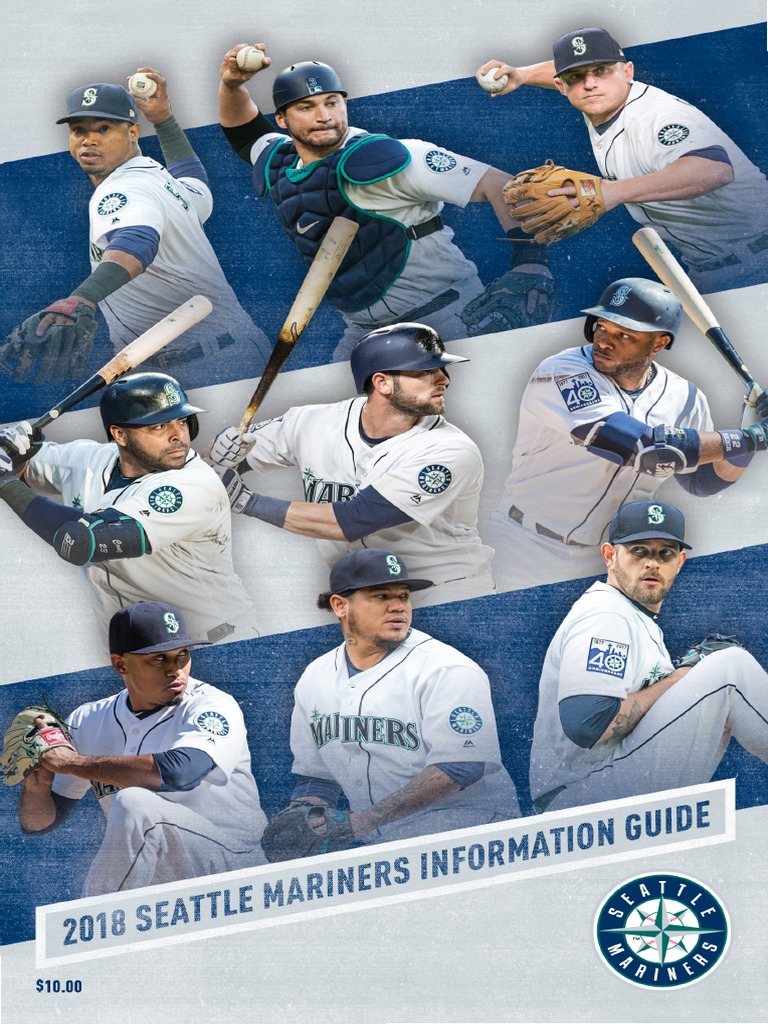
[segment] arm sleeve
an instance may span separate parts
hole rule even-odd
[[[309,796],[317,797],[324,800],[332,807],[336,807],[343,791],[341,786],[334,782],[326,779],[314,778],[307,776],[301,776],[298,781],[291,795],[291,800],[297,800]]]
[[[179,791],[188,791],[197,787],[202,781],[216,766],[209,754],[197,748],[187,748],[181,747],[153,754],[161,779],[160,792]]]
[[[247,163],[251,165],[251,150],[254,142],[263,136],[275,132],[275,128],[260,111],[252,120],[244,124],[232,127],[221,127],[225,137],[236,154]]]
[[[108,243],[105,252],[112,250],[125,252],[135,257],[142,265],[144,269],[155,259],[159,248],[160,236],[155,228],[141,226],[123,228],[108,232],[106,236]]]
[[[365,487],[350,500],[333,502],[332,506],[338,523],[346,539],[351,542],[358,540],[365,536],[412,521],[412,517],[404,512],[385,498],[373,487]]]
[[[603,734],[615,716],[621,703],[620,698],[588,694],[567,697],[559,703],[559,715],[561,724],[566,735],[573,743],[584,748],[591,748]]]

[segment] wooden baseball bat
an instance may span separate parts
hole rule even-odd
[[[753,405],[755,397],[764,390],[758,384],[720,325],[713,312],[683,268],[656,231],[648,226],[635,231],[633,242],[660,279],[680,300],[686,313],[723,356],[749,390],[747,402]]]
[[[277,375],[291,353],[298,338],[306,328],[335,276],[360,225],[344,217],[336,217],[332,222],[318,250],[292,305],[257,387],[240,422],[239,429],[240,437],[244,435]]]
[[[209,315],[213,308],[209,299],[202,295],[197,295],[181,305],[126,346],[81,385],[32,424],[33,428],[41,429],[97,391],[139,365],[166,345]]]

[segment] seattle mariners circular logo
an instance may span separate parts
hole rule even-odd
[[[453,709],[449,716],[449,723],[451,728],[462,735],[470,735],[476,733],[481,729],[483,724],[481,716],[473,709],[467,706],[462,706]]]
[[[437,149],[432,149],[425,156],[425,163],[430,170],[437,173],[441,173],[449,171],[457,166],[457,160],[450,154]]]
[[[117,212],[127,205],[128,201],[127,196],[121,193],[111,193],[104,196],[99,202],[97,208],[98,214],[104,216],[113,214]]]
[[[194,722],[203,729],[217,736],[226,736],[229,732],[230,727],[226,718],[218,712],[212,711],[208,711],[199,713]]]
[[[166,485],[155,489],[149,494],[147,501],[151,508],[160,513],[165,514],[171,514],[176,512],[182,507],[183,501],[183,496],[180,490],[170,485]]]
[[[626,881],[603,901],[596,915],[594,935],[598,952],[611,969],[627,982],[646,988],[670,990],[696,983],[717,966],[727,950],[730,938],[730,923],[725,907],[710,889],[694,879],[676,874],[659,873],[634,877]]]
[[[421,489],[428,493],[433,494],[441,493],[448,488],[452,480],[452,472],[446,467],[434,464],[425,467],[418,473],[418,482]]]
[[[675,145],[686,139],[690,133],[688,128],[681,124],[672,123],[661,128],[657,134],[657,139],[662,145],[667,147]]]
[[[597,392],[594,386],[590,384],[581,384],[577,390],[576,393],[578,400],[582,402],[593,402],[597,396]]]

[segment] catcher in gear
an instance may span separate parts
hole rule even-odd
[[[550,644],[543,667],[531,757],[531,795],[539,812],[624,798],[644,793],[706,783],[712,778],[731,738],[768,764],[768,674],[734,638],[711,634],[673,664],[656,617],[686,558],[685,524],[681,511],[660,501],[637,501],[624,504],[610,522],[609,541],[601,546],[608,580],[594,583],[571,609]]]
[[[319,595],[318,606],[334,612],[345,635],[343,644],[309,664],[296,686],[291,727],[292,772],[298,777],[290,805],[265,830],[264,849],[268,859],[288,859],[356,845],[404,838],[515,817],[520,813],[514,786],[501,761],[488,678],[479,666],[458,651],[411,627],[411,592],[432,586],[428,580],[411,578],[403,561],[389,549],[363,548],[339,558],[331,571],[329,592]],[[335,809],[343,794],[352,809],[348,814]]]

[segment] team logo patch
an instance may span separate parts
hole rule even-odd
[[[180,625],[174,613],[169,611],[163,614],[163,621],[166,626],[166,630],[169,634],[174,635],[179,631]]]
[[[128,199],[126,195],[117,192],[104,195],[98,204],[97,209],[98,214],[102,216],[112,216],[127,205]]]
[[[182,493],[178,488],[168,485],[164,485],[153,490],[149,495],[147,501],[151,508],[158,513],[167,514],[171,514],[176,512],[182,507],[183,501],[183,497]]]
[[[316,77],[309,77],[304,80],[309,94],[317,94],[323,92],[323,88]]]
[[[422,490],[431,494],[436,494],[444,492],[450,485],[452,480],[452,472],[446,467],[437,464],[424,467],[418,474],[418,483]]]
[[[686,139],[690,133],[689,129],[684,125],[675,123],[671,123],[662,127],[657,134],[657,139],[663,146],[668,147],[678,144]]]
[[[178,387],[173,382],[169,382],[164,385],[163,389],[167,402],[167,406],[173,406],[181,403],[181,395]]]
[[[573,49],[574,55],[581,56],[586,52],[586,45],[582,36],[577,36],[570,41]]]
[[[583,373],[571,377],[560,379],[556,382],[568,410],[577,410],[597,404],[600,400],[600,393],[589,373]]]
[[[629,645],[599,638],[591,638],[587,660],[586,671],[596,672],[623,679],[625,673],[629,651]]]
[[[626,285],[621,285],[610,299],[610,305],[618,307],[623,305],[626,301],[631,291],[631,287]]]
[[[694,879],[676,874],[660,873],[634,877],[626,881],[605,899],[598,910],[594,926],[594,938],[599,955],[612,970],[627,982],[648,989],[672,990],[693,984],[710,972],[720,963],[729,945],[730,923],[725,907],[710,889]]]
[[[470,735],[479,732],[483,725],[482,717],[473,709],[467,706],[460,706],[452,710],[449,716],[449,723],[452,729],[462,735]]]
[[[666,517],[663,506],[656,504],[648,506],[647,515],[649,525],[658,525],[664,523]]]
[[[229,723],[225,717],[219,713],[214,711],[205,711],[197,715],[194,721],[201,728],[216,736],[225,736],[229,733],[230,729]]]
[[[387,570],[391,576],[399,576],[402,572],[402,566],[395,554],[388,554],[386,557]]]
[[[431,171],[438,173],[448,172],[457,166],[457,159],[449,153],[438,149],[434,149],[427,152],[424,159],[427,166]]]

